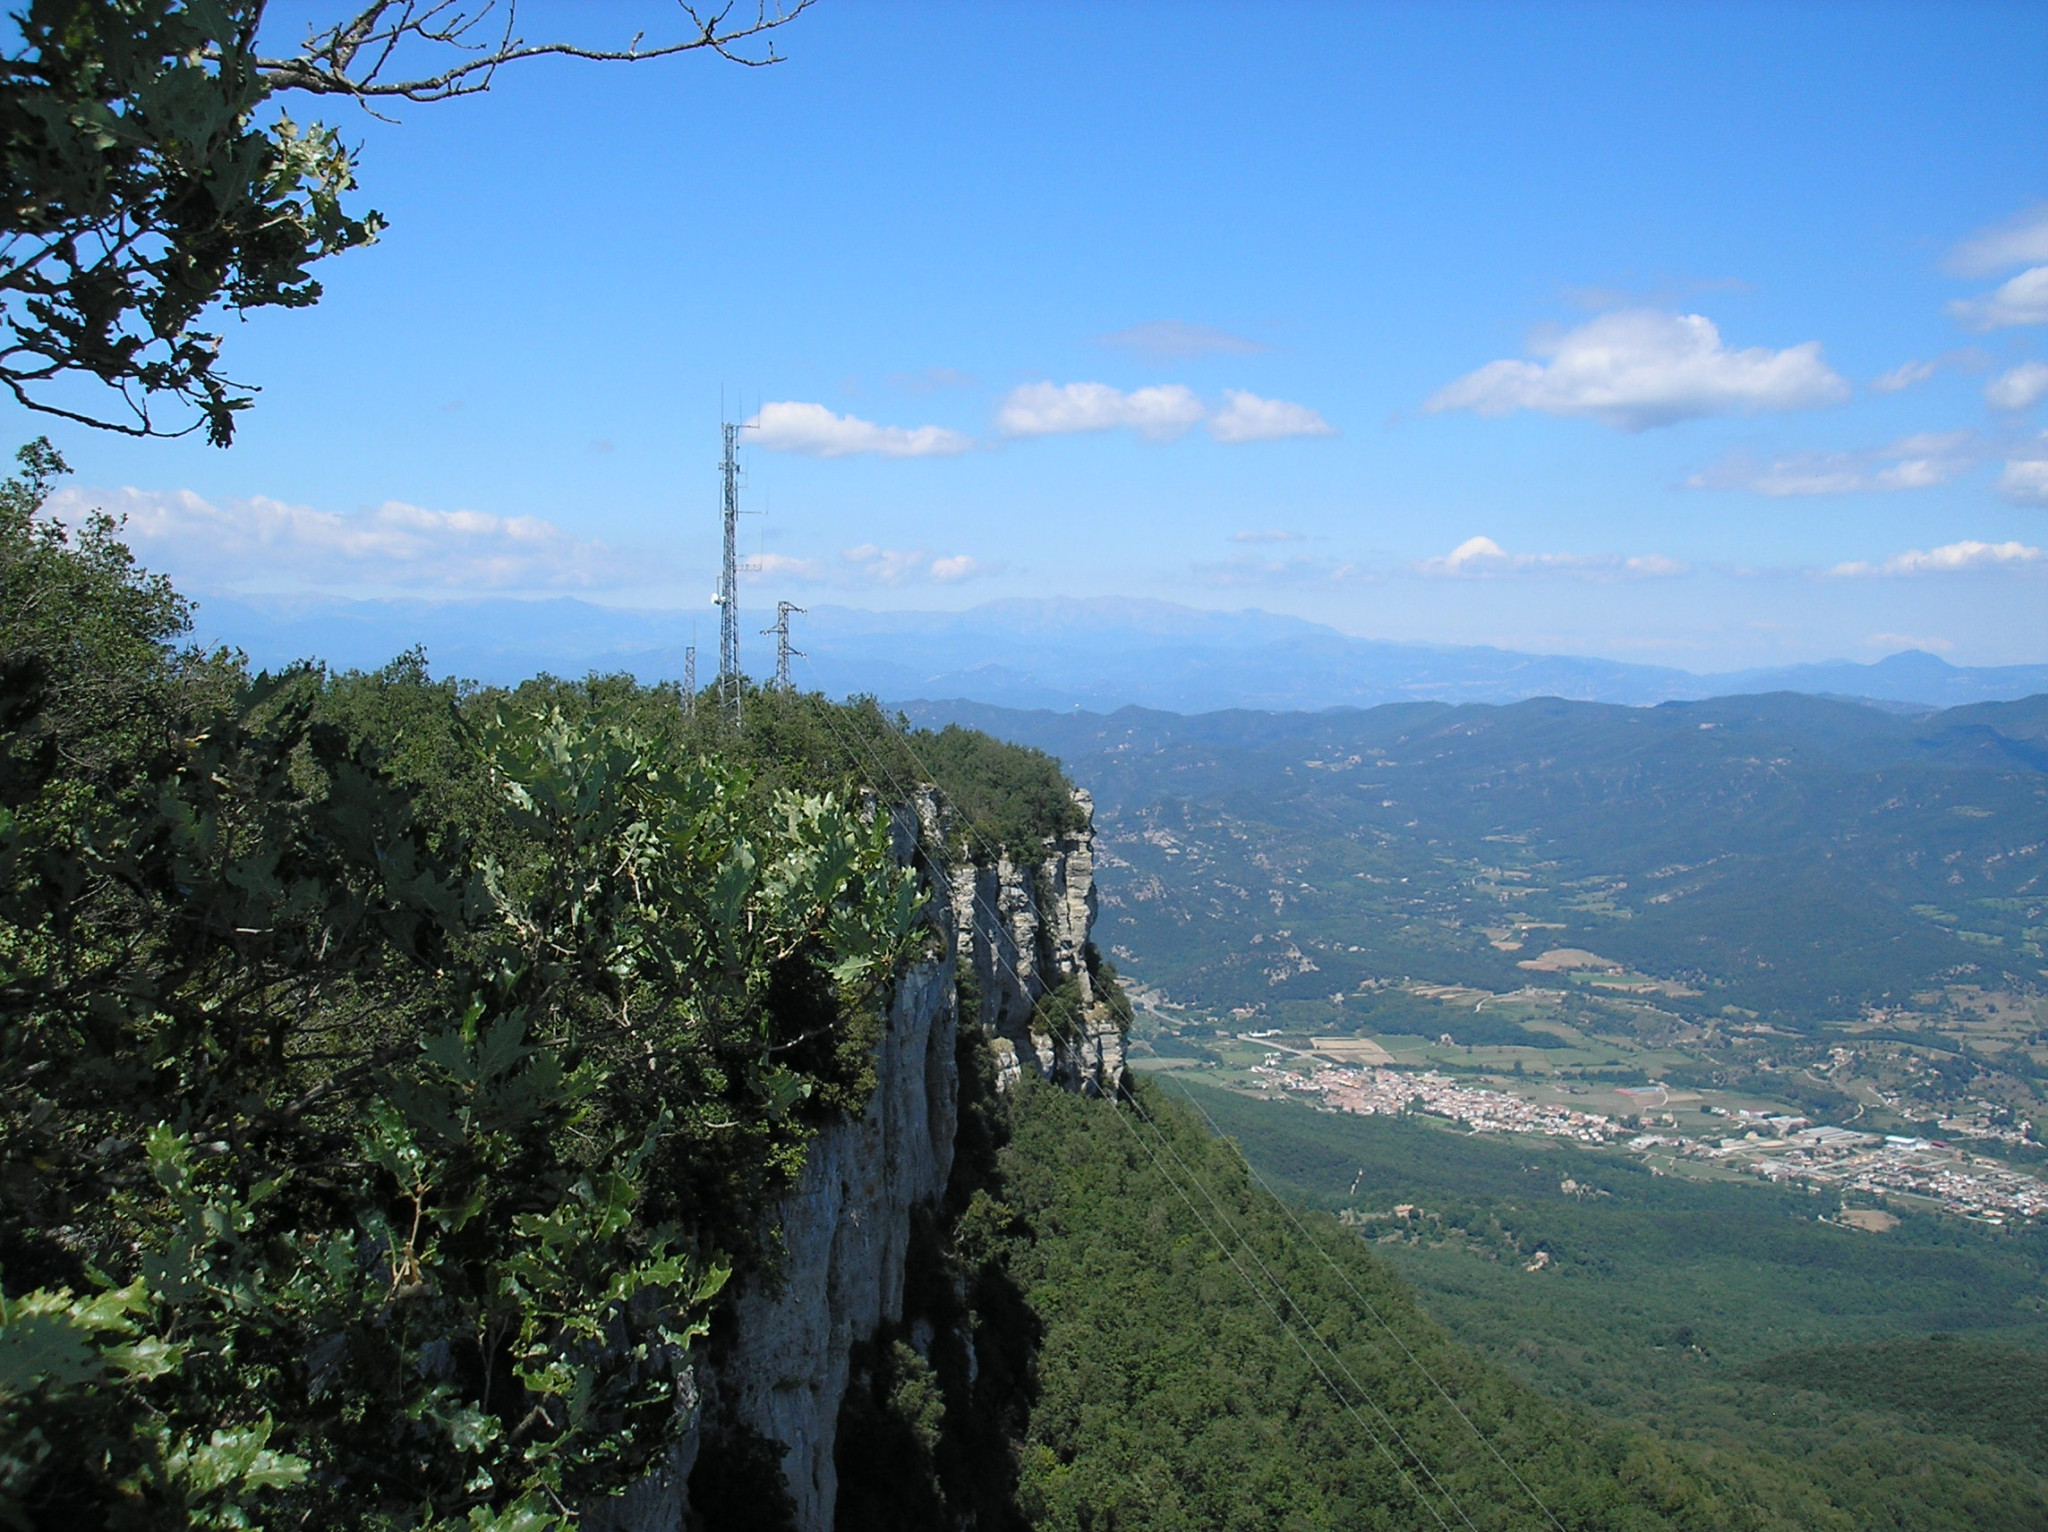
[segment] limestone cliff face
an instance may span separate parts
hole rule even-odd
[[[1125,1068],[1122,1033],[1091,985],[1085,954],[1096,907],[1091,826],[1050,844],[1036,864],[947,865],[947,811],[928,791],[894,814],[898,859],[923,863],[934,886],[931,951],[898,982],[876,1058],[877,1089],[860,1117],[825,1128],[809,1147],[798,1185],[774,1210],[783,1252],[779,1281],[757,1280],[741,1292],[719,1321],[715,1367],[701,1369],[700,1383],[715,1408],[788,1449],[783,1468],[803,1532],[831,1528],[838,1488],[833,1449],[854,1346],[901,1317],[913,1209],[940,1201],[952,1169],[959,1097],[955,1046],[959,965],[971,964],[981,999],[981,1016],[1010,1080],[1026,1065],[1070,1089],[1098,1092],[1120,1088]],[[665,1474],[615,1506],[602,1522],[623,1532],[682,1532],[691,1522],[685,1485],[699,1448],[694,1432]],[[1036,1002],[1072,977],[1085,999],[1081,1022],[1055,1037],[1033,1029]]]
[[[1085,956],[1097,907],[1093,855],[1092,800],[1078,789],[1074,797],[1090,818],[1084,830],[1048,843],[1043,857],[1034,864],[1018,864],[1005,855],[990,865],[955,864],[950,871],[952,913],[960,962],[972,967],[981,1000],[981,1022],[993,1036],[1006,1082],[1028,1063],[1049,1080],[1089,1094],[1122,1088],[1126,1063],[1121,1029],[1096,994]],[[1038,1001],[1071,979],[1078,984],[1083,1006],[1078,1024],[1058,1035],[1036,1026]]]
[[[900,1320],[912,1208],[939,1199],[951,1170],[957,1111],[953,958],[950,953],[912,969],[899,984],[878,1051],[876,1092],[860,1118],[828,1128],[810,1145],[799,1185],[780,1208],[784,1257],[781,1290],[757,1287],[744,1291],[729,1314],[732,1337],[713,1384],[722,1403],[747,1425],[789,1448],[783,1467],[802,1528],[830,1528],[837,1491],[833,1449],[852,1347],[884,1322]]]

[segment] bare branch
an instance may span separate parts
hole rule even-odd
[[[486,0],[478,10],[461,9],[458,0],[374,0],[351,18],[323,32],[309,32],[303,50],[293,58],[257,59],[257,69],[271,90],[345,96],[366,102],[386,98],[428,103],[488,91],[499,67],[538,58],[557,57],[596,62],[638,63],[706,50],[749,68],[782,63],[771,37],[759,51],[746,46],[793,21],[817,0],[756,0],[753,17],[731,18],[739,0],[709,11],[678,0],[692,35],[649,47],[639,32],[622,48],[602,48],[567,42],[529,43],[516,34],[516,0],[503,0],[502,24],[480,42],[472,39],[500,7],[500,0]],[[469,56],[446,67],[406,78],[386,78],[399,55],[420,46],[461,51]]]

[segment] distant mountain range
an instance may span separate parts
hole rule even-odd
[[[1361,639],[1300,619],[1258,611],[1216,612],[1152,600],[1051,598],[992,602],[961,612],[880,612],[819,605],[795,621],[798,684],[836,696],[867,692],[890,702],[952,698],[1017,709],[1104,710],[1131,705],[1189,714],[1224,709],[1307,710],[1421,700],[1504,703],[1541,696],[1634,705],[1773,691],[1843,696],[1905,707],[1945,707],[2048,693],[2048,665],[1958,668],[1925,651],[1906,651],[1867,665],[1845,660],[1707,675],[1600,659]],[[644,681],[681,678],[694,632],[700,682],[713,674],[717,645],[716,613],[615,609],[575,600],[460,602],[201,597],[197,636],[238,646],[267,668],[310,656],[338,668],[376,668],[417,643],[435,671],[493,683],[511,683],[535,673],[630,672]],[[747,621],[743,651],[754,674],[772,670],[772,648]]]

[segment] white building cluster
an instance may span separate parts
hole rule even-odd
[[[1645,1133],[1627,1139],[1627,1147],[1640,1153],[1664,1147],[1690,1157],[1731,1161],[1770,1181],[1810,1184],[1873,1197],[1896,1194],[1931,1200],[1949,1212],[1993,1223],[2048,1216],[2048,1182],[1919,1138],[1889,1137],[1746,1111],[1736,1120],[1748,1130],[1742,1137],[1699,1139],[1672,1132]],[[1477,1132],[1527,1133],[1602,1144],[1623,1137],[1626,1130],[1605,1115],[1534,1102],[1510,1093],[1470,1085],[1433,1071],[1317,1066],[1305,1072],[1268,1064],[1252,1071],[1291,1092],[1317,1100],[1325,1109],[1364,1115],[1397,1115],[1412,1111],[1448,1119]]]
[[[1889,1138],[1878,1141],[1871,1135],[1852,1135],[1859,1143],[1815,1142],[1741,1146],[1750,1151],[1762,1150],[1749,1167],[1757,1174],[1773,1181],[1793,1181],[1839,1187],[1842,1191],[1869,1195],[1902,1194],[1935,1201],[1951,1213],[1993,1222],[2048,1215],[2048,1185],[2032,1176],[1970,1158],[1921,1139]]]
[[[1571,1138],[1587,1142],[1607,1142],[1623,1132],[1615,1122],[1604,1115],[1533,1102],[1509,1093],[1472,1086],[1434,1072],[1412,1072],[1383,1068],[1321,1068],[1304,1075],[1285,1069],[1261,1068],[1255,1072],[1275,1078],[1286,1090],[1321,1098],[1326,1108],[1363,1115],[1395,1115],[1411,1110],[1450,1119],[1478,1132],[1512,1132]]]

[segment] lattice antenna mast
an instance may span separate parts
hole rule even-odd
[[[762,631],[764,635],[773,634],[777,640],[777,660],[775,685],[785,692],[794,690],[789,663],[792,657],[803,657],[805,652],[792,648],[789,637],[789,618],[791,614],[803,614],[806,610],[784,599],[778,603],[776,624]]]
[[[737,447],[739,424],[725,421],[722,425],[723,537],[723,557],[717,602],[721,609],[719,673],[721,699],[728,713],[737,724],[740,703],[739,666],[737,522],[739,511]]]
[[[696,662],[697,652],[696,645],[693,643],[686,647],[684,656],[683,709],[686,716],[695,717],[697,688],[696,677]]]
[[[757,566],[740,564],[737,547],[740,475],[737,452],[739,431],[746,428],[738,423],[722,422],[722,493],[723,544],[720,586],[714,601],[722,610],[718,677],[722,707],[735,728],[741,725],[742,674],[740,669],[737,576]]]

